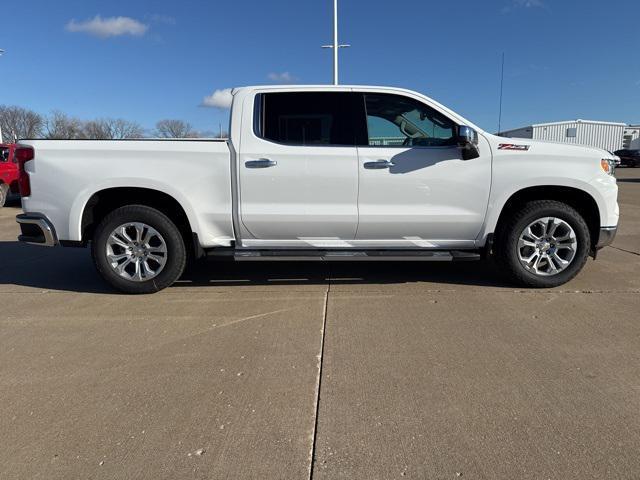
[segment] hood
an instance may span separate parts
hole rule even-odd
[[[535,139],[503,137],[491,134],[489,140],[495,152],[519,153],[532,155],[547,155],[577,157],[585,157],[602,159],[605,158],[615,158],[611,152],[600,148],[583,145],[566,143]]]

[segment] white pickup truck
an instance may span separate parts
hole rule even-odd
[[[116,289],[130,293],[151,293],[169,286],[180,277],[189,257],[224,256],[239,260],[404,260],[427,261],[472,260],[494,255],[515,282],[532,287],[555,287],[573,278],[597,250],[613,241],[619,217],[613,155],[603,150],[523,139],[509,139],[489,134],[434,100],[414,92],[396,88],[348,86],[267,86],[234,89],[229,140],[168,140],[100,141],[23,140],[16,155],[24,174],[20,240],[38,245],[90,246],[97,270]]]

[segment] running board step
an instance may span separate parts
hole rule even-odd
[[[442,261],[472,261],[481,259],[481,255],[474,251],[415,250],[304,250],[214,250],[207,252],[208,256],[217,257],[230,257],[237,261]]]

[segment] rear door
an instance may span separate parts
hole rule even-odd
[[[391,246],[445,248],[472,247],[484,221],[491,183],[491,154],[489,144],[481,137],[479,147],[480,157],[463,161],[456,139],[458,125],[444,114],[415,98],[398,94],[364,93],[368,134],[366,143],[358,147],[360,170],[358,243]]]
[[[253,127],[242,125],[243,134],[238,157],[239,203],[243,246],[316,246],[338,247],[355,238],[358,219],[357,199],[358,189],[358,162],[355,125],[360,125],[354,118],[354,108],[359,106],[358,115],[363,113],[362,96],[347,91],[267,92],[258,94],[253,100]]]

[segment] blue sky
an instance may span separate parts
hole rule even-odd
[[[242,85],[284,82],[323,83],[331,82],[331,52],[319,46],[332,41],[332,0],[213,1],[67,0],[8,1],[3,11],[0,46],[7,51],[0,59],[0,104],[16,104],[46,113],[56,108],[82,118],[121,117],[136,121],[150,129],[161,118],[181,118],[202,130],[217,131],[219,122],[227,123],[226,111],[202,106],[204,97],[219,89]],[[501,52],[506,56],[502,129],[547,121],[581,118],[640,123],[640,59],[638,54],[639,0],[588,1],[584,0],[439,0],[404,2],[386,0],[340,0],[341,42],[353,44],[350,49],[341,50],[341,83],[403,86],[428,94],[493,133],[497,128]]]

